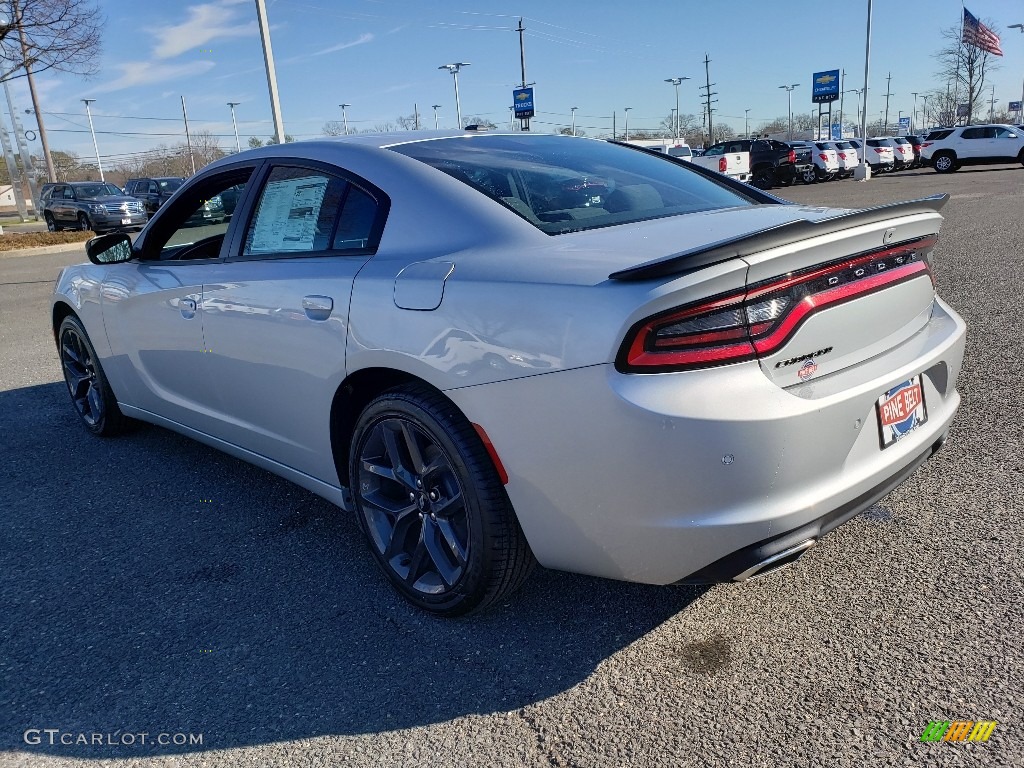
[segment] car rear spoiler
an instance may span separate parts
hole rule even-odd
[[[609,275],[610,280],[635,281],[683,275],[702,268],[766,250],[792,244],[811,237],[839,232],[847,229],[920,213],[939,211],[950,200],[947,193],[919,199],[852,211],[837,216],[816,220],[796,220],[749,233],[741,236],[720,241],[617,271]]]

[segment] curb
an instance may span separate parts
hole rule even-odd
[[[0,259],[20,257],[53,253],[60,253],[81,250],[84,256],[85,241],[80,242],[60,244],[33,247],[0,251]]]

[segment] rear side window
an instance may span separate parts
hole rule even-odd
[[[952,129],[947,129],[945,130],[938,130],[930,132],[926,138],[926,141],[933,142],[945,139],[953,133]]]
[[[485,135],[403,143],[389,149],[422,161],[494,199],[547,234],[554,235],[692,212],[752,204],[752,200],[694,171],[686,164],[629,147],[598,140],[551,136]]]
[[[272,171],[263,189],[253,218],[246,233],[243,256],[296,253],[313,253],[339,249],[350,250],[364,250],[370,247],[379,208],[370,195],[341,177],[322,171],[296,167],[276,167]]]

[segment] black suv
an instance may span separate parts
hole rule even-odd
[[[48,190],[44,201],[43,214],[49,231],[57,231],[63,228],[71,228],[86,231],[91,230],[96,232],[129,228],[142,228],[148,220],[142,201],[125,195],[116,186],[102,182],[71,182],[63,184],[56,184]]]
[[[141,178],[129,179],[125,185],[125,193],[143,201],[148,212],[152,213],[158,210],[183,183],[184,179],[180,177],[154,177],[150,178]]]

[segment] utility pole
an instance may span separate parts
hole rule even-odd
[[[418,104],[414,102],[414,129],[419,131],[420,127],[418,108]]]
[[[994,95],[995,87],[993,83],[992,87],[990,101],[990,117],[989,121],[990,123],[994,121],[994,107],[995,97]]]
[[[35,86],[34,78],[29,58],[29,53],[26,36],[23,29],[21,12],[17,1],[11,3],[14,17],[18,30],[25,69],[34,111],[36,117],[40,140],[46,165],[49,182],[57,182],[55,170],[50,151],[42,113]]]
[[[281,145],[285,144],[285,135],[281,113],[272,48],[271,43],[269,25],[266,15],[265,0],[255,0],[257,9],[258,21],[264,53],[265,63],[271,107],[277,143]]]
[[[525,60],[525,55],[524,34],[525,28],[523,25],[523,18],[520,18],[517,30],[519,37],[521,72],[521,81],[520,88],[527,88]],[[529,118],[521,118],[521,131],[530,131]],[[575,129],[572,134],[575,135]]]
[[[705,96],[705,105],[707,118],[709,143],[714,143],[713,136],[713,117],[712,119],[713,110],[711,106],[712,103],[717,103],[718,100],[711,101],[711,95],[717,95],[717,92],[711,92],[710,89],[714,84],[710,83],[709,76],[709,66],[710,60],[706,52],[704,63],[705,63],[706,83],[701,89],[706,91]]]
[[[744,138],[749,138],[749,113],[750,109],[746,107],[745,112],[745,121]]]
[[[192,169],[192,175],[195,175],[196,169],[194,155],[192,148],[188,123],[184,96],[182,94],[181,99],[188,151]]]
[[[882,133],[888,133],[889,98],[893,95],[890,88],[891,72],[887,75],[887,93],[885,95],[886,99],[886,103],[884,115],[884,125]]]

